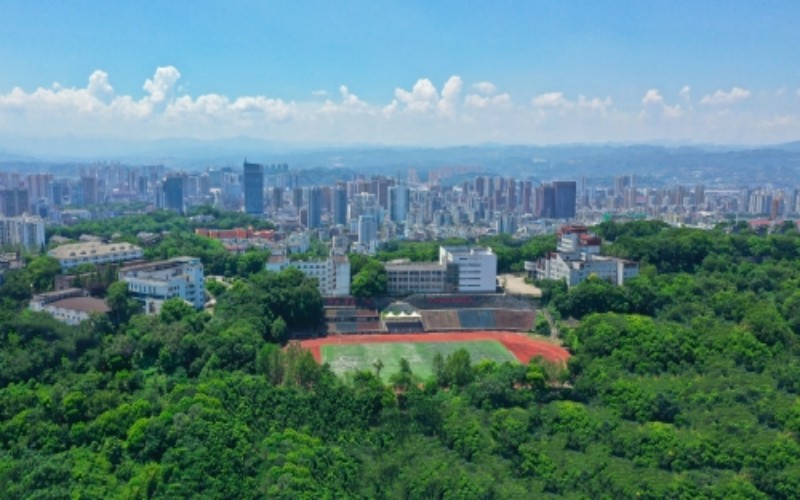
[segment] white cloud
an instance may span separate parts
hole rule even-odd
[[[398,103],[405,105],[406,109],[412,112],[426,112],[436,108],[439,98],[438,92],[432,82],[426,78],[422,78],[416,82],[410,92],[400,88],[395,90],[395,97]]]
[[[96,70],[90,75],[87,90],[89,94],[99,99],[103,99],[113,95],[113,89],[108,80],[108,74],[101,70]],[[56,90],[61,86],[54,87]]]
[[[349,113],[358,112],[375,113],[375,109],[356,95],[350,92],[349,88],[345,85],[340,85],[339,90],[341,101],[336,103],[329,99],[325,101],[324,106],[320,108],[320,112],[327,115],[346,112]]]
[[[647,106],[653,104],[663,104],[664,101],[662,96],[657,89],[648,89],[642,99],[642,105]]]
[[[371,102],[362,99],[345,84],[334,92],[314,91],[303,102],[286,101],[276,96],[254,95],[228,96],[218,92],[190,96],[177,68],[166,66],[156,69],[135,94],[120,94],[105,71],[99,69],[91,73],[83,86],[71,87],[58,84],[32,89],[15,88],[0,95],[0,138],[16,136],[42,137],[61,136],[123,138],[134,140],[170,137],[220,138],[236,134],[287,141],[362,142],[433,145],[466,144],[486,141],[540,143],[587,141],[641,141],[661,139],[719,142],[779,142],[800,137],[800,92],[754,92],[738,87],[705,96],[705,104],[720,104],[751,98],[757,106],[693,106],[689,85],[666,96],[658,89],[650,88],[626,107],[614,104],[611,97],[589,97],[579,94],[573,98],[557,91],[537,95],[524,105],[517,105],[512,97],[488,81],[468,82],[455,74],[437,86],[427,78],[417,79],[410,88],[396,88],[389,101]]]
[[[781,128],[781,129],[798,125],[799,121],[797,116],[791,115],[778,115],[771,118],[765,119],[759,122],[759,127],[768,129],[775,128]]]
[[[175,84],[181,76],[179,72],[174,66],[168,66],[164,67],[158,67],[152,79],[147,79],[142,87],[149,95],[149,100],[154,103],[159,103],[165,101],[170,95]]]
[[[438,103],[438,110],[445,115],[450,115],[454,113],[463,84],[462,79],[458,76],[451,76],[445,84],[442,90],[441,98]]]
[[[613,104],[610,96],[604,99],[596,98],[588,99],[583,95],[579,95],[577,100],[573,101],[566,98],[562,92],[551,92],[549,93],[541,94],[533,98],[531,102],[534,107],[542,109],[555,109],[563,111],[570,110],[575,110],[604,111]]]
[[[701,100],[700,103],[704,105],[717,105],[732,104],[746,99],[751,96],[751,92],[747,89],[736,86],[734,86],[730,91],[726,92],[722,90],[718,90],[713,94],[704,96]]]
[[[660,112],[665,116],[669,118],[680,118],[684,113],[681,107],[678,105],[671,106],[667,104],[658,89],[648,89],[643,97],[641,101],[643,108],[643,113],[648,113],[655,110]],[[688,87],[684,87],[685,90]]]
[[[669,106],[665,104],[662,111],[666,117],[671,118],[679,118],[683,116],[684,112],[679,105]]]
[[[564,107],[568,105],[568,101],[564,97],[563,93],[559,92],[550,92],[533,97],[532,104],[537,107],[552,107],[550,108]]]
[[[507,107],[511,105],[511,98],[508,92],[491,96],[485,96],[474,94],[470,94],[465,97],[465,106],[472,108],[484,109],[497,106],[498,107]]]
[[[493,95],[497,92],[496,86],[492,83],[488,81],[480,81],[482,82],[474,83],[472,87],[480,93],[486,95]]]
[[[342,104],[346,106],[352,106],[361,107],[366,106],[366,103],[360,100],[357,95],[350,93],[348,87],[342,84],[339,89],[342,100]]]

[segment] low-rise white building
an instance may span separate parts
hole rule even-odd
[[[400,260],[384,264],[387,272],[387,294],[392,295],[408,295],[417,293],[428,294],[443,293],[447,291],[447,266],[439,263],[427,263],[411,262],[407,260]]]
[[[295,267],[308,277],[317,279],[320,294],[327,297],[346,296],[350,295],[350,264],[346,255],[332,254],[325,260],[292,260],[285,255],[271,255],[265,267],[268,271],[279,272],[289,267]]]
[[[178,257],[169,260],[130,266],[120,269],[119,274],[120,281],[126,282],[131,296],[142,303],[147,314],[156,314],[160,312],[163,302],[171,298],[178,297],[182,299],[198,310],[203,308],[205,303],[205,292],[203,270],[203,266],[199,258],[189,257]]]
[[[497,257],[490,247],[449,247],[441,246],[439,253],[439,264],[449,267],[457,267],[456,291],[461,293],[482,292],[492,292],[496,291],[497,265]]]
[[[39,217],[23,215],[18,217],[0,217],[0,247],[19,247],[37,251],[43,247],[45,243],[45,232],[44,221]]]
[[[548,258],[540,260],[535,272],[537,279],[564,280],[570,288],[577,285],[593,275],[617,285],[623,285],[625,281],[638,275],[638,266],[636,262],[610,257],[581,253],[568,253],[554,252]]]
[[[559,231],[560,237],[556,252],[551,252],[547,257],[535,262],[525,262],[525,268],[531,276],[538,279],[559,280],[565,281],[569,287],[575,286],[593,275],[619,286],[623,285],[626,281],[638,275],[639,270],[638,263],[632,261],[611,257],[599,255],[601,242],[600,238],[588,232],[587,228],[580,226],[566,226]]]
[[[58,260],[61,265],[62,269],[68,269],[84,264],[100,264],[124,262],[143,258],[143,251],[140,247],[127,243],[113,243],[88,242],[62,245],[47,252],[50,256]]]
[[[59,321],[74,326],[89,318],[91,314],[106,314],[111,310],[104,300],[90,297],[82,290],[77,288],[73,288],[65,290],[35,295],[28,306],[30,310],[40,312],[46,312]]]

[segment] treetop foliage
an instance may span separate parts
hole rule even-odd
[[[796,498],[800,483],[800,234],[761,235],[746,231],[670,229],[654,223],[631,224],[605,224],[608,252],[642,260],[642,275],[619,288],[593,278],[570,290],[558,283],[547,283],[543,300],[556,316],[576,320],[559,326],[573,354],[567,366],[500,364],[471,359],[465,350],[434,360],[431,380],[421,380],[406,364],[384,385],[377,359],[373,369],[338,378],[288,338],[292,332],[313,330],[321,319],[322,304],[314,282],[295,270],[273,273],[219,260],[233,280],[216,288],[214,312],[198,312],[171,301],[158,317],[137,314],[124,289],[113,283],[108,290],[113,314],[70,327],[23,307],[32,290],[51,272],[46,261],[10,274],[0,289],[0,490],[5,498],[83,497],[179,498],[197,496],[212,498],[522,498],[556,496],[599,498]],[[380,262],[354,257],[354,275],[379,273]],[[511,269],[533,243],[508,244]],[[185,234],[177,234],[156,252],[194,241]],[[215,247],[195,247],[213,267]]]

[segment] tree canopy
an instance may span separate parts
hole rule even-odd
[[[657,224],[608,225],[610,253],[642,258],[642,276],[618,288],[596,279],[569,290],[556,284],[546,290],[545,303],[567,321],[559,327],[573,354],[566,368],[536,360],[528,366],[471,359],[465,350],[434,359],[431,380],[422,379],[406,364],[384,384],[379,373],[384,364],[340,378],[289,339],[292,332],[314,330],[321,320],[321,300],[314,281],[291,269],[280,273],[232,270],[232,284],[216,288],[217,305],[212,315],[170,301],[158,316],[136,314],[123,287],[112,283],[108,292],[113,315],[107,320],[97,316],[75,328],[24,308],[38,273],[47,274],[48,264],[9,273],[0,291],[0,490],[5,498],[179,498],[197,496],[212,498],[521,498],[559,496],[590,498],[795,498],[800,488],[800,237],[795,231],[763,236],[746,231],[670,229]],[[376,265],[366,258],[355,273],[380,273]]]

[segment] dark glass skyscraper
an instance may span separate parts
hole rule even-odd
[[[184,195],[186,176],[182,174],[167,176],[163,182],[163,197],[164,203],[163,208],[181,213],[185,213],[184,200]]]
[[[536,188],[536,216],[547,218],[563,219],[574,218],[576,211],[576,182],[572,181],[556,181],[551,184],[543,184]]]
[[[575,217],[576,209],[576,182],[572,181],[557,181],[552,183],[555,191],[554,208],[554,218],[561,219],[566,219]]]
[[[333,191],[332,210],[333,225],[343,225],[347,224],[347,192],[345,186],[342,184],[338,184]]]
[[[244,201],[244,209],[247,214],[260,215],[264,213],[264,169],[263,165],[244,161],[244,177],[243,181]]]
[[[312,187],[308,189],[307,210],[307,227],[310,229],[315,229],[321,227],[321,220],[322,190],[318,187]]]

